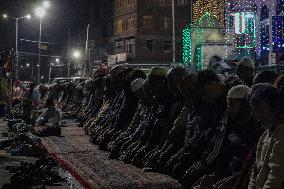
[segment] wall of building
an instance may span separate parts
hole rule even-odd
[[[232,49],[232,48],[230,44],[220,43],[204,43],[203,45],[202,43],[201,54],[201,61],[204,66],[204,68],[207,68],[209,66],[209,62],[211,59],[212,58],[217,56],[218,57],[222,59],[224,59],[226,55],[226,53],[224,53],[228,50],[231,51]]]
[[[128,7],[126,3],[121,7],[115,6],[114,15],[114,30],[113,43],[114,53],[118,53],[127,52],[126,43],[127,40],[134,40],[135,46],[134,53],[128,55],[130,58],[130,63],[168,63],[172,61],[172,10],[171,1],[162,1],[136,0],[134,5]],[[181,61],[182,46],[181,41],[182,30],[189,21],[190,19],[190,7],[189,3],[181,5],[180,2],[188,2],[186,1],[176,1],[176,21],[176,51],[177,61]],[[129,18],[134,18],[134,29],[129,32],[126,27],[121,30],[119,26],[122,19],[125,24]],[[117,42],[122,42],[125,47],[121,50],[117,50]],[[121,0],[116,0],[116,6]],[[149,49],[149,44],[152,44]]]

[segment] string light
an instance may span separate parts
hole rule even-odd
[[[187,66],[192,63],[192,47],[191,32],[192,34],[191,30],[191,26],[189,24],[183,31],[183,63]]]
[[[272,23],[272,38],[273,44],[272,42],[273,48],[274,50],[278,52],[284,50],[284,16],[273,16]]]
[[[254,52],[256,45],[256,8],[254,0],[227,0],[226,18],[227,34],[226,39],[226,43],[233,42],[233,46],[236,52],[240,53],[238,54],[244,53],[248,56],[252,56],[252,52]],[[226,56],[228,55],[228,51],[226,51]]]
[[[224,14],[225,6],[225,0],[196,0],[194,4],[193,5],[193,22],[196,22],[197,19],[201,17],[206,13],[208,12],[212,14],[216,17],[219,22],[220,26],[224,27],[225,25],[225,18]]]
[[[233,43],[234,52],[243,53],[250,56],[255,55],[260,56],[264,53],[271,52],[274,50],[283,52],[284,48],[284,0],[269,0],[271,1],[263,0],[196,0],[193,5],[193,23],[192,27],[188,27],[183,30],[183,61],[186,65],[190,62],[191,64],[195,63],[197,69],[202,69],[203,66],[201,62],[201,54],[204,32],[206,27],[213,24],[211,18],[215,17],[221,27],[225,25],[226,29],[225,43],[228,46]],[[195,32],[194,38],[196,46],[193,47],[192,36],[193,38],[193,32]],[[226,48],[225,57],[230,53],[229,48]],[[270,18],[272,22],[272,26],[270,23]]]

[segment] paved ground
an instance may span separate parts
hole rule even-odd
[[[17,166],[20,162],[24,161],[32,163],[36,161],[38,159],[36,158],[30,157],[16,156],[12,156],[8,153],[2,150],[0,150],[0,188],[2,188],[5,184],[9,183],[10,179],[10,178],[12,175],[7,168]],[[2,137],[2,133],[5,132],[7,132],[7,122],[3,121],[4,120],[0,118],[0,141],[2,141],[7,139],[6,137]],[[56,186],[48,186],[44,187],[47,189],[64,189],[71,188],[65,183],[60,183]]]

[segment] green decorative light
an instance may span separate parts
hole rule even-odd
[[[196,53],[197,51],[196,56],[196,63],[197,61],[196,68],[198,70],[202,70],[203,68],[203,64],[201,62],[201,49],[202,45],[200,42],[198,45],[197,43],[196,49]]]
[[[206,41],[204,41],[203,37],[205,30],[205,29],[200,28],[204,26],[204,22],[206,22],[208,24],[207,27],[212,27],[216,26],[214,24],[216,20],[216,17],[212,14],[208,12],[206,12],[203,16],[198,19],[197,18],[196,25],[197,38],[196,55],[196,68],[197,70],[201,70],[205,67],[204,66],[201,61],[201,56],[202,44]]]
[[[191,28],[192,27],[188,26],[183,30],[183,63],[188,66],[191,62],[192,64],[192,45],[191,32]]]
[[[206,12],[206,13],[196,20],[194,25],[190,26],[187,26],[183,31],[183,63],[188,66],[189,64],[193,64],[196,66],[194,66],[196,70],[201,70],[205,67],[204,66],[201,61],[202,45],[205,42],[203,37],[204,35],[205,29],[203,28],[214,27],[219,27],[219,25],[218,20],[216,16],[209,12]],[[192,31],[195,30],[196,36],[195,40],[196,42],[196,46],[194,47],[192,45]],[[195,52],[194,57],[192,53],[192,48],[196,48],[195,49]]]

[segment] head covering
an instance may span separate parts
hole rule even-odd
[[[182,79],[184,76],[184,75],[187,71],[184,67],[178,66],[174,67],[173,67],[168,71],[167,76],[172,75],[179,75]]]
[[[131,86],[132,91],[135,92],[142,88],[144,84],[144,82],[145,80],[141,78],[137,78],[139,79],[134,79],[136,80],[132,81]]]
[[[207,84],[211,82],[215,82],[220,83],[220,80],[217,74],[212,70],[201,70],[200,72],[199,70],[196,76],[195,88],[196,90],[200,90],[202,88]]]
[[[253,62],[250,58],[246,57],[244,58],[242,58],[238,63],[239,67],[241,64],[241,66],[248,67],[254,69],[255,69],[255,66]]]
[[[96,70],[96,71],[93,75],[93,79],[96,79],[98,77],[102,77],[106,75],[105,71],[103,70]]]
[[[251,95],[250,101],[252,105],[258,104],[258,103],[262,101],[264,102],[268,102],[270,106],[271,106],[273,111],[277,113],[279,110],[280,112],[280,107],[281,103],[279,102],[280,96],[280,94],[278,90],[270,84],[266,83],[261,83],[253,85]]]
[[[225,82],[225,78],[226,80],[225,76],[224,76],[221,74],[217,74],[220,80],[220,82],[224,84]]]
[[[122,65],[119,65],[115,66],[112,68],[111,69],[109,73],[111,74],[109,75],[112,75],[114,77],[118,75],[128,69],[127,68],[127,67]]]
[[[274,83],[274,87],[275,87],[279,89],[283,88],[284,86],[284,75],[280,75],[275,81]]]
[[[273,71],[269,70],[265,70],[263,71],[262,71],[256,74],[253,80],[253,84],[263,83],[267,83],[274,84],[274,83],[278,76],[278,74]]]
[[[247,99],[250,94],[251,90],[248,86],[244,85],[239,85],[232,87],[229,91],[227,97],[227,98],[240,99]]]
[[[155,66],[156,67],[152,67],[149,73],[150,76],[156,76],[165,77],[167,75],[167,71],[165,69],[161,67]]]
[[[240,85],[244,84],[243,83],[243,81],[236,75],[231,75],[226,78],[225,79],[224,83],[226,86],[228,90],[235,86]]]

